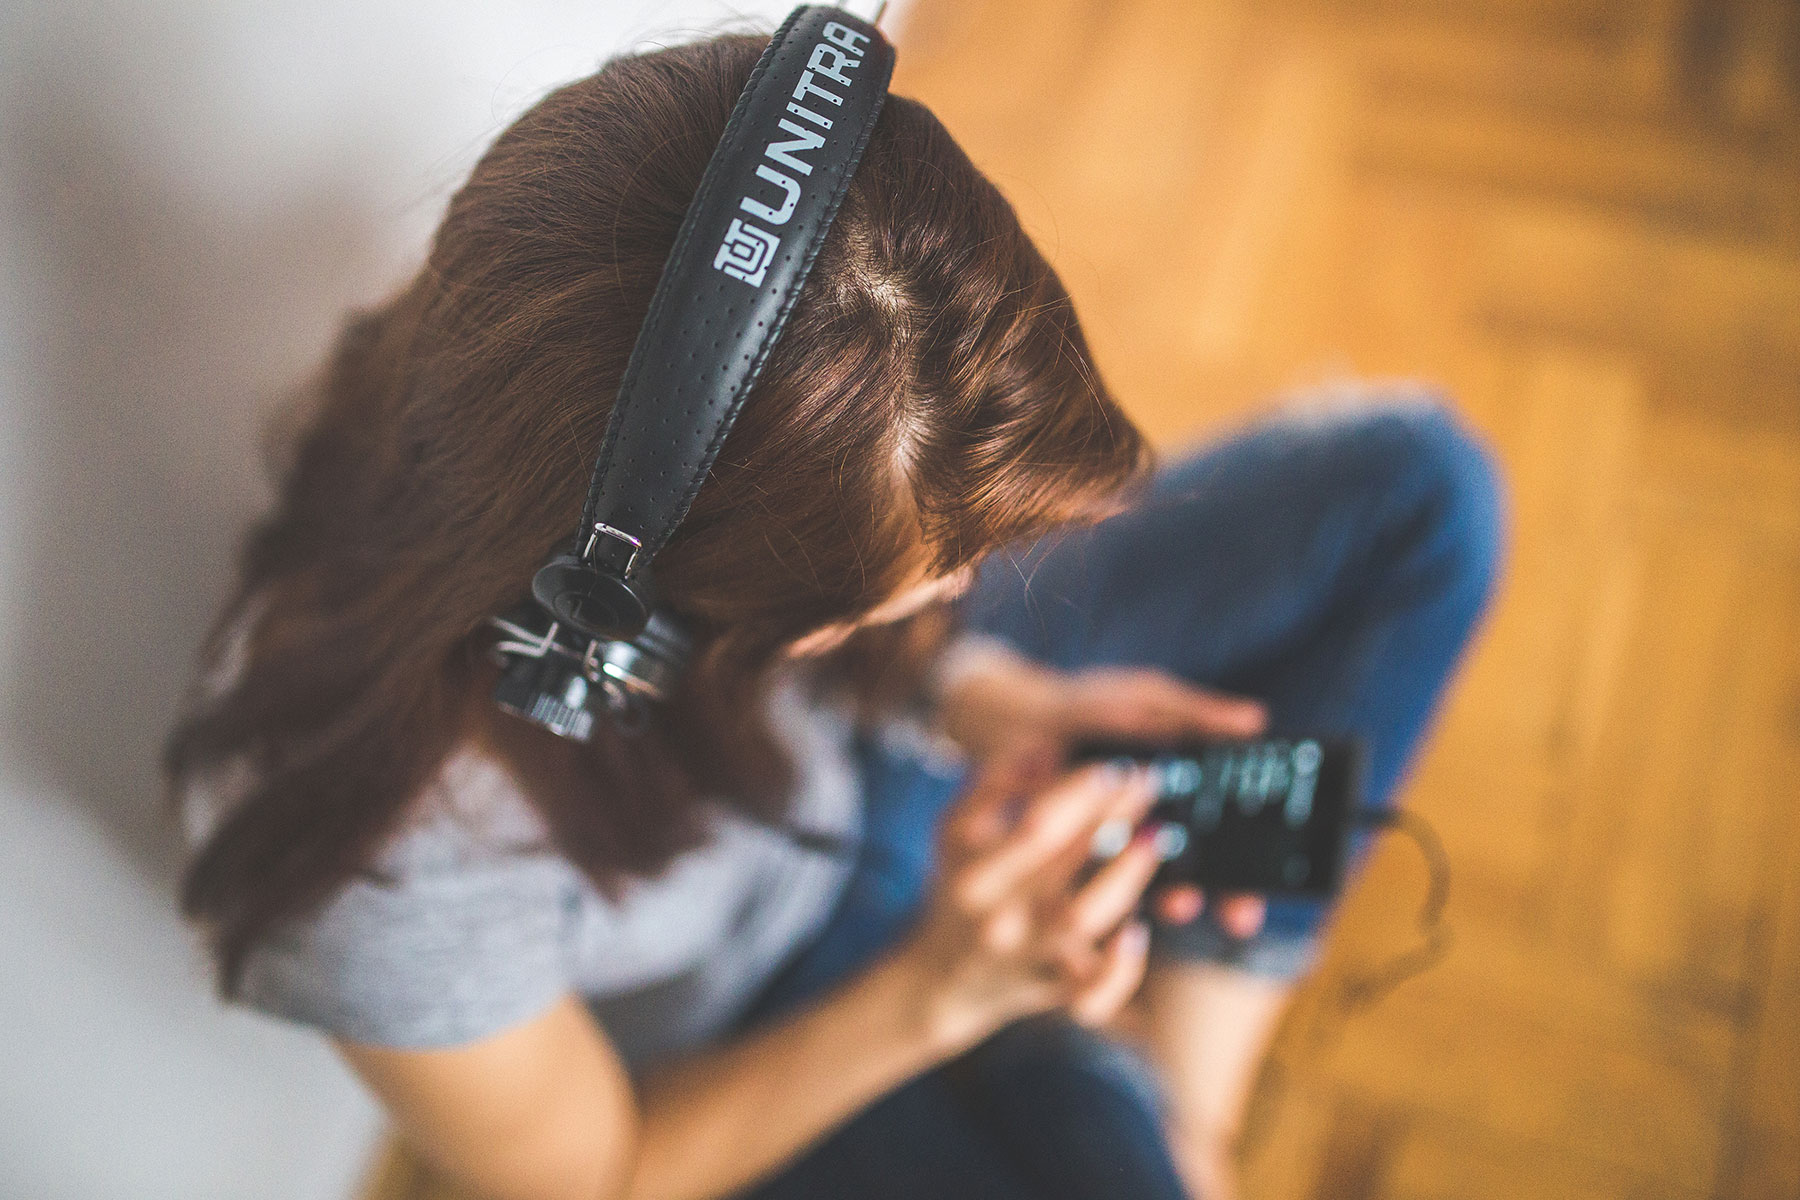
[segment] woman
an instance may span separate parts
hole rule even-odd
[[[1390,791],[1482,603],[1493,570],[1494,492],[1484,458],[1439,410],[1419,402],[1261,428],[1163,473],[1121,513],[1146,459],[1139,437],[1099,384],[1067,296],[1000,198],[921,105],[890,98],[801,301],[686,519],[657,560],[660,598],[697,630],[695,664],[646,729],[566,742],[494,708],[487,617],[510,608],[573,520],[607,413],[586,398],[614,390],[675,231],[762,42],[728,37],[620,60],[548,97],[501,136],[452,202],[423,271],[397,297],[346,327],[272,514],[251,538],[195,710],[172,735],[168,765],[202,842],[183,899],[209,933],[229,995],[327,1032],[421,1152],[480,1194],[502,1197],[1178,1196],[1211,1180],[1237,1088],[1322,916],[1315,908],[1223,899],[1185,928],[1204,898],[1170,893],[1140,1016],[1163,1086],[1101,1029],[1140,991],[1153,937],[1135,915],[1156,863],[1147,835],[1092,873],[1083,865],[1096,828],[1143,815],[1151,796],[1140,774],[1058,768],[1061,747],[1084,734],[1249,736],[1265,725],[1365,736],[1377,797]]]

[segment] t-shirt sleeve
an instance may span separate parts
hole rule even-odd
[[[571,976],[566,945],[582,887],[576,867],[547,849],[546,830],[502,765],[479,753],[457,752],[446,759],[369,875],[355,878],[317,912],[269,932],[247,953],[235,998],[239,1003],[354,1042],[405,1048],[443,1047],[475,1041],[536,1017],[569,990]],[[253,787],[253,772],[241,757],[185,778],[180,795],[180,814],[190,844],[198,848]],[[266,598],[258,596],[245,603],[200,682],[200,694],[216,700],[245,670],[251,630]]]
[[[270,935],[248,955],[238,998],[247,1005],[354,1042],[404,1048],[442,1047],[475,1041],[531,1019],[544,1011],[570,987],[563,934],[572,893],[567,865],[551,855],[518,855],[410,871],[384,879],[356,878],[321,910]]]

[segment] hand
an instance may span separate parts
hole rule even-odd
[[[1192,737],[1249,738],[1261,733],[1268,717],[1261,702],[1201,688],[1154,667],[1098,666],[1067,674],[1029,661],[996,642],[983,642],[962,650],[947,667],[940,691],[939,714],[946,733],[977,760],[1039,752],[1059,760],[1073,739],[1114,737],[1152,742]]]
[[[1247,738],[1261,734],[1267,723],[1267,709],[1257,701],[1199,687],[1150,667],[1104,666],[1066,674],[1029,662],[998,643],[984,642],[949,666],[940,695],[940,718],[945,732],[978,762],[1006,759],[1024,776],[1020,786],[1039,784],[1060,769],[1071,744],[1077,740],[1116,738],[1148,742],[1174,741],[1184,737]],[[1252,895],[1220,896],[1216,915],[1224,928],[1236,937],[1249,937],[1261,927],[1267,909],[1263,898]],[[1199,916],[1204,900],[1197,888],[1180,886],[1162,890],[1153,901],[1158,916],[1169,923],[1182,924]]]
[[[1094,764],[1027,791],[1020,786],[1036,775],[1015,757],[990,763],[946,817],[940,832],[941,868],[925,916],[901,951],[917,969],[924,1017],[934,1042],[953,1054],[1016,1018],[1063,1007],[1078,1021],[1097,1025],[1111,1018],[1136,990],[1144,971],[1149,933],[1132,917],[1158,863],[1148,830],[1090,876],[1082,877],[1096,828],[1108,820],[1140,821],[1154,799],[1147,772]]]

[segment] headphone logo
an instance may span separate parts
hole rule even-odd
[[[826,23],[785,109],[816,128],[807,128],[785,117],[779,120],[779,127],[791,140],[773,140],[765,146],[764,157],[788,169],[784,171],[760,162],[755,170],[758,178],[780,189],[782,201],[777,208],[747,195],[740,199],[739,208],[773,226],[785,225],[796,210],[802,189],[796,176],[809,177],[814,166],[797,155],[822,148],[826,137],[816,130],[831,130],[834,120],[807,106],[807,98],[815,96],[833,106],[842,107],[845,97],[820,84],[819,80],[829,80],[848,90],[854,81],[846,72],[862,65],[870,37],[833,20]],[[759,287],[781,241],[776,233],[733,217],[713,261],[714,268],[753,287]]]
[[[713,262],[715,268],[754,287],[761,286],[768,266],[780,244],[780,240],[776,235],[753,224],[733,218]]]

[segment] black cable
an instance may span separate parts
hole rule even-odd
[[[1434,828],[1415,812],[1402,808],[1360,810],[1356,815],[1358,825],[1367,828],[1390,828],[1409,836],[1420,850],[1428,872],[1427,892],[1415,922],[1422,944],[1383,963],[1371,971],[1345,979],[1339,993],[1340,1010],[1345,1016],[1364,1010],[1383,999],[1399,985],[1433,967],[1447,955],[1453,935],[1443,919],[1449,896],[1451,866],[1447,852]]]
[[[760,820],[759,824],[776,833],[801,850],[835,859],[854,859],[862,848],[862,839],[808,829],[778,821]]]

